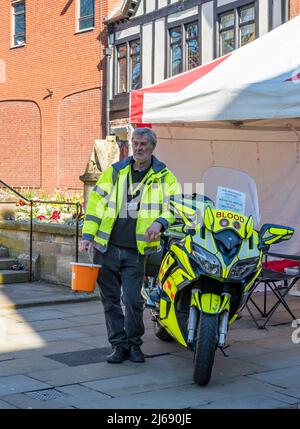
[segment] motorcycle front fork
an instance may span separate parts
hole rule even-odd
[[[191,306],[189,311],[188,328],[188,333],[187,342],[188,348],[194,349],[194,343],[195,345],[197,327],[199,314],[199,310],[195,306]],[[229,311],[226,310],[220,314],[219,318],[218,337],[218,347],[224,350],[226,336],[228,331]],[[230,301],[230,295],[227,293],[225,294],[228,296]]]

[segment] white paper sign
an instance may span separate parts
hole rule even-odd
[[[240,214],[245,214],[246,194],[242,192],[232,189],[218,186],[216,206],[216,208],[236,212]]]

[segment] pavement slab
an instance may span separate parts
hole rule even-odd
[[[97,324],[102,324],[102,321],[104,321],[104,315],[100,314],[95,314],[91,315],[87,314],[82,316],[79,314],[75,316],[70,314],[69,314],[64,317],[64,318],[67,322],[71,324],[74,328],[78,326],[82,326]]]
[[[49,370],[57,368],[61,368],[65,366],[64,364],[56,361],[51,360],[46,357],[38,356],[40,357],[34,357],[18,359],[8,360],[0,362],[0,377],[12,375],[25,374],[29,372],[34,371],[38,368],[40,370]]]
[[[17,343],[23,344],[30,343],[33,336],[39,336],[42,341],[46,343],[52,341],[63,341],[71,339],[76,339],[87,335],[77,330],[66,328],[68,329],[60,329],[44,331],[35,332],[34,334],[17,334],[11,335],[10,340]]]
[[[76,293],[72,291],[70,287],[50,283],[43,281],[38,281],[34,282],[17,283],[1,285],[0,292],[0,309],[15,309],[62,303],[70,303],[86,302],[99,300],[99,295],[98,291],[91,293]]]
[[[0,400],[0,409],[17,409],[17,407],[13,405],[8,402],[6,402],[2,400]]]
[[[90,346],[77,340],[67,340],[63,341],[52,341],[43,345],[39,347],[32,346],[28,348],[24,345],[19,345],[19,349],[15,349],[16,344],[11,344],[7,347],[10,351],[4,353],[0,344],[0,360],[15,359],[47,355],[48,354],[60,353],[73,351],[90,349],[93,346]]]
[[[247,402],[247,409],[272,409],[283,408],[286,404],[285,402],[277,400],[267,396],[256,394],[252,395],[240,395],[239,397],[235,397],[230,399],[230,409],[244,409]],[[227,400],[220,400],[218,401],[213,401],[203,406],[200,405],[192,408],[202,409],[204,408],[207,409],[228,409],[229,404]]]
[[[299,365],[287,368],[280,369],[274,370],[270,370],[267,372],[262,372],[250,375],[249,377],[268,383],[274,386],[285,388],[300,388],[300,363]]]
[[[16,329],[15,332],[12,328],[11,333],[18,333],[18,329],[21,330],[23,326],[24,327],[30,327],[28,328],[37,332],[42,331],[47,331],[57,329],[72,328],[75,326],[72,322],[65,318],[59,318],[55,319],[42,320],[34,321],[30,321],[30,325],[26,322],[21,323],[23,324],[16,325]]]
[[[29,373],[28,375],[33,378],[47,383],[52,386],[58,386],[77,383],[81,383],[86,381],[90,381],[96,378],[101,379],[117,377],[124,375],[132,374],[136,373],[135,368],[131,368],[125,365],[112,365],[105,362],[86,365],[82,365],[78,367],[67,367],[58,369],[43,371],[37,371]]]
[[[103,334],[101,335],[93,336],[91,337],[87,336],[83,336],[77,339],[82,343],[91,346],[98,347],[105,346],[109,346],[110,344],[107,338],[106,332],[105,334],[103,329]]]
[[[294,345],[294,348],[282,351],[269,351],[266,353],[261,353],[261,350],[257,355],[245,356],[243,357],[244,361],[263,366],[270,369],[277,369],[294,367],[300,364],[300,354],[299,356],[300,349],[298,345]],[[300,387],[300,381],[299,384]]]
[[[10,375],[12,376],[0,377],[0,396],[3,396],[23,392],[33,391],[35,390],[48,388],[51,387],[47,384],[25,375]]]
[[[162,373],[158,373],[157,375],[141,373],[115,378],[113,378],[82,383],[83,385],[100,392],[104,393],[113,397],[120,397],[132,395],[139,393],[151,392],[155,393],[160,390],[169,387],[176,387],[184,385],[189,385],[191,381],[186,371],[179,373],[173,370]]]
[[[100,333],[104,333],[106,332],[105,321],[102,322],[104,323],[99,324],[99,323],[91,325],[80,326],[76,326],[76,331],[78,331],[78,332],[92,336],[99,336]]]
[[[62,312],[59,308],[60,307],[54,308],[45,309],[42,307],[40,307],[34,310],[32,308],[24,310],[21,310],[17,313],[9,315],[8,313],[7,317],[16,321],[29,323],[35,321],[44,321],[48,319],[61,319],[67,316],[67,313]]]
[[[59,306],[59,308],[67,314],[71,315],[72,316],[76,315],[80,316],[89,315],[87,316],[94,315],[103,314],[103,307],[100,301],[98,302],[90,302],[88,306],[86,303],[74,303],[73,305],[69,305]]]

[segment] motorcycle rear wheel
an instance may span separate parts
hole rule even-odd
[[[156,337],[165,342],[171,342],[173,341],[173,337],[157,322],[155,321],[153,322],[153,326],[154,332]]]
[[[215,354],[215,351],[217,347],[218,323],[218,315],[213,315],[202,313],[200,313],[198,328],[198,331],[196,347],[194,358],[194,366],[193,379],[196,384],[201,385],[207,385],[210,381]]]

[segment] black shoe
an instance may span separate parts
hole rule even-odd
[[[123,346],[119,345],[117,346],[116,346],[111,354],[106,357],[108,358],[105,360],[109,363],[121,363],[125,360],[128,359],[128,349]]]
[[[138,363],[144,362],[145,360],[144,354],[143,353],[138,345],[131,345],[129,349],[129,357],[130,361]]]

